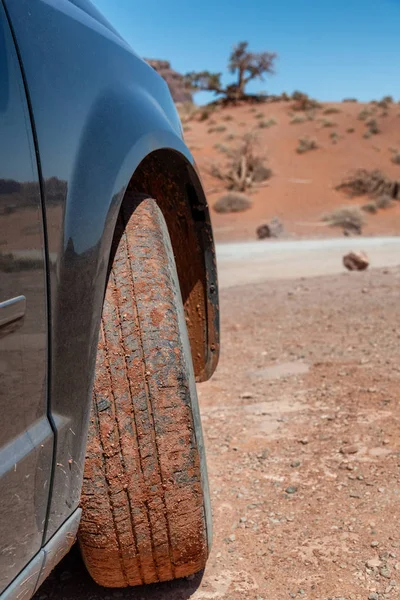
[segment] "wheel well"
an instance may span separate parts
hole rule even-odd
[[[195,373],[197,381],[207,380],[213,373],[218,362],[219,346],[219,323],[218,298],[214,244],[207,203],[200,182],[194,169],[183,156],[174,151],[164,149],[153,152],[142,161],[131,179],[122,202],[134,206],[131,200],[141,193],[155,199],[163,213],[169,232],[173,249],[184,307]]]

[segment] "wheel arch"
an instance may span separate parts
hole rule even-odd
[[[217,276],[214,243],[207,202],[195,168],[190,163],[182,154],[169,148],[154,150],[142,160],[132,176],[121,202],[121,206],[131,201],[132,196],[141,195],[154,198],[162,211],[166,221],[174,253],[185,313],[195,373],[197,381],[204,381],[210,378],[216,367],[219,355],[219,313]]]

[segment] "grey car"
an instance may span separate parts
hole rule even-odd
[[[195,382],[209,379],[217,365],[219,344],[219,313],[214,244],[207,203],[193,159],[183,139],[179,117],[165,82],[130,48],[88,0],[0,0],[0,598],[29,599],[78,537],[83,559],[92,577],[102,586],[119,587],[169,580],[202,570],[211,545],[211,524],[206,466]]]

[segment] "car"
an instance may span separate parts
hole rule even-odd
[[[92,577],[102,586],[119,587],[169,580],[189,575],[203,569],[211,546],[211,516],[205,454],[195,383],[208,380],[216,368],[219,351],[219,313],[217,276],[213,235],[206,198],[192,155],[184,141],[180,120],[166,84],[129,46],[88,0],[0,0],[0,599],[29,599],[77,539],[84,561]]]

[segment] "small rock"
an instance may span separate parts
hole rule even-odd
[[[358,451],[358,446],[349,444],[349,445],[342,446],[339,451],[343,454],[356,454]]]
[[[274,217],[267,223],[263,224],[256,229],[256,232],[258,239],[275,238],[279,237],[283,234],[284,230],[283,224],[278,217]]]
[[[386,488],[381,487],[379,489],[378,487],[378,492],[383,493],[384,493],[385,489]]]
[[[374,557],[366,562],[366,566],[371,569],[378,568],[382,565],[382,564],[381,560],[377,557]]]
[[[293,494],[297,492],[297,487],[295,486],[288,486],[290,487],[286,488],[285,492],[288,494]]]
[[[241,399],[251,399],[253,398],[253,394],[251,392],[245,391],[240,396]]]
[[[368,257],[365,252],[361,251],[351,252],[343,256],[343,263],[345,267],[349,270],[365,270],[369,265],[369,261]]]
[[[377,593],[375,592],[373,592],[368,595],[368,600],[379,600],[379,597]]]
[[[296,468],[300,466],[300,464],[301,464],[299,460],[295,460],[291,462],[290,465],[292,468]]]
[[[379,542],[375,540],[373,541],[372,541],[370,545],[372,546],[370,547],[377,547],[379,546]]]
[[[391,571],[389,567],[387,566],[385,566],[381,568],[379,572],[382,577],[389,579],[391,578]]]
[[[235,535],[236,534],[231,534],[228,538],[230,542],[234,542],[236,538]]]

